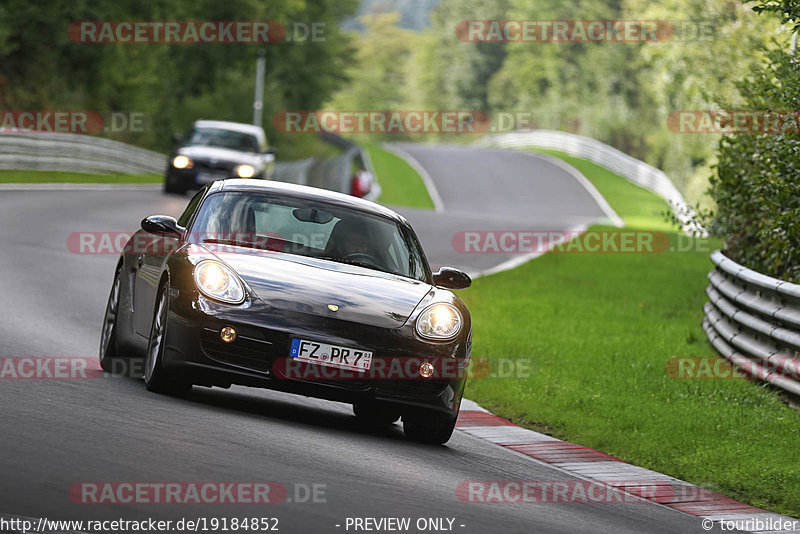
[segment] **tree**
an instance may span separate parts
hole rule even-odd
[[[349,37],[341,33],[338,23],[355,12],[358,0],[319,0],[315,2],[243,0],[155,0],[148,2],[110,2],[98,0],[5,0],[0,7],[0,106],[4,109],[59,109],[142,112],[151,118],[150,128],[142,134],[126,134],[123,139],[161,150],[169,150],[171,134],[183,130],[198,117],[251,122],[255,60],[261,47],[265,53],[268,69],[265,104],[265,124],[271,128],[270,116],[282,109],[314,109],[347,81],[342,72],[354,52]],[[139,43],[90,44],[71,42],[67,32],[70,22],[87,20],[114,21],[233,21],[238,20],[277,21],[292,29],[295,22],[322,24],[325,41],[283,42],[268,44],[173,44]],[[284,142],[292,142],[293,137],[283,137]]]

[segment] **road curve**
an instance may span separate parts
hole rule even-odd
[[[452,243],[454,237],[461,232],[487,231],[496,232],[510,231],[571,232],[596,223],[612,224],[607,213],[592,194],[600,195],[593,188],[589,189],[561,165],[556,163],[549,157],[528,152],[455,146],[419,145],[397,143],[389,147],[411,157],[412,161],[420,166],[440,198],[441,212],[403,208],[398,208],[414,225],[433,264],[459,267],[474,275],[493,270],[502,265],[515,264],[531,256],[524,253],[465,253],[455,249]]]
[[[344,532],[347,517],[454,517],[454,531],[463,533],[574,532],[655,533],[702,532],[698,519],[652,504],[466,504],[456,498],[456,486],[467,480],[511,480],[550,481],[570,479],[563,472],[458,431],[445,447],[430,447],[404,441],[399,424],[381,433],[363,429],[356,423],[349,406],[238,386],[228,390],[196,388],[186,400],[148,393],[139,379],[105,377],[87,380],[0,380],[2,427],[0,434],[0,515],[65,519],[177,519],[183,517],[278,517],[280,532]],[[0,269],[4,279],[0,321],[0,357],[95,357],[100,324],[116,258],[110,254],[77,254],[66,247],[72,232],[133,231],[143,217],[155,213],[178,214],[188,200],[151,191],[4,191],[0,192]],[[524,220],[524,226],[585,224],[604,215],[588,200],[575,201],[581,190],[546,166],[512,158],[495,151],[464,152],[426,148],[414,152],[435,179],[447,210],[457,211],[458,225],[429,213],[406,210],[425,241],[434,263],[455,263],[448,234],[462,222],[487,224],[481,214],[498,209],[497,225]],[[182,482],[193,481],[275,481],[286,485],[292,502],[270,505],[88,505],[71,502],[68,489],[82,481]],[[299,503],[294,493],[314,484],[324,485],[324,502]],[[517,187],[532,177],[547,184],[545,189],[528,188],[523,202]],[[430,162],[440,160],[455,172],[447,173]],[[497,187],[486,187],[487,176],[495,176]],[[439,224],[437,233],[420,225]],[[474,165],[459,163],[466,155]],[[536,170],[525,171],[526,162]]]

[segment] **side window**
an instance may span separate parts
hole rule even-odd
[[[190,201],[183,213],[177,221],[180,226],[185,227],[189,222],[205,192],[205,189],[200,189]]]

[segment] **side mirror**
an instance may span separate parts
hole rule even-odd
[[[448,267],[443,267],[437,272],[433,276],[434,285],[444,288],[458,290],[470,287],[472,280],[467,274],[460,270]]]
[[[163,215],[154,215],[146,218],[141,221],[141,228],[145,231],[152,234],[159,234],[166,237],[179,238],[186,229],[180,226],[179,226],[175,218]]]

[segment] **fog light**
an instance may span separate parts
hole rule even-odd
[[[232,326],[227,326],[222,328],[220,332],[220,336],[223,341],[227,343],[231,343],[236,339],[237,335],[236,331]]]
[[[427,378],[431,377],[434,373],[434,366],[431,364],[426,362],[421,365],[420,370],[420,375],[425,378]]]

